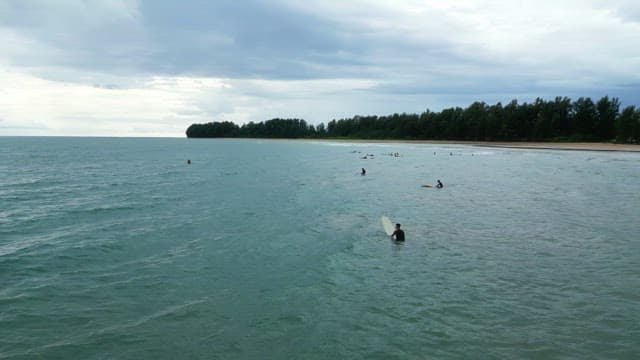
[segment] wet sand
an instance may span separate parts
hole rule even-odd
[[[540,149],[555,150],[601,151],[640,152],[640,145],[630,144],[594,143],[579,142],[571,143],[545,142],[489,142],[467,141],[449,141],[445,140],[441,141],[431,140],[375,140],[353,139],[313,139],[313,141],[354,142],[387,143],[431,144],[448,145],[463,145],[500,148]],[[312,139],[304,139],[308,141]]]
[[[570,150],[591,151],[613,151],[636,152],[640,152],[640,145],[626,144],[598,143],[561,143],[539,142],[482,142],[478,143],[472,143],[468,145],[491,147],[515,148],[532,149]]]

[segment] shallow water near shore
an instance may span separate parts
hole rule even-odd
[[[640,241],[640,153],[623,153],[506,149],[451,145],[231,140],[84,138],[22,138],[0,137],[0,359],[61,358],[102,359],[243,358],[247,359],[336,358],[363,359],[506,359],[634,359],[640,351]],[[404,245],[393,244],[383,232],[380,215],[401,223],[408,239]],[[445,189],[423,188],[439,179]]]

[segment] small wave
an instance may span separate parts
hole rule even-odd
[[[120,336],[126,332],[126,330],[140,326],[157,319],[165,317],[171,317],[176,319],[185,317],[196,316],[196,311],[189,308],[199,304],[204,303],[207,299],[200,299],[168,307],[147,315],[143,316],[136,320],[105,327],[101,329],[72,336],[65,336],[61,339],[40,346],[36,348],[32,348],[22,352],[14,352],[11,354],[0,354],[0,358],[4,358],[4,355],[13,356],[19,356],[38,357],[43,354],[48,353],[57,348],[90,344],[95,344],[105,337]]]
[[[491,155],[495,155],[495,152],[491,151],[477,151],[479,152],[475,152],[471,153],[474,155],[485,156]]]
[[[392,144],[388,144],[369,142],[319,142],[313,141],[312,144],[322,145],[326,146],[335,147],[381,147],[385,148],[395,146]]]
[[[201,248],[199,244],[199,239],[189,241],[183,245],[175,247],[169,250],[167,256],[176,257],[187,256],[195,252]]]
[[[14,187],[29,187],[34,185],[38,185],[48,183],[46,184],[50,183],[47,179],[41,178],[31,178],[29,179],[16,179],[16,181],[10,182],[8,182],[0,184],[1,186],[9,188]]]
[[[0,246],[0,259],[5,256],[13,255],[23,251],[32,250],[36,249],[42,246],[51,246],[56,244],[61,239],[66,237],[75,232],[74,228],[70,227],[68,228],[62,229],[50,233],[37,236],[33,236],[29,238],[11,242]]]
[[[164,317],[184,317],[195,312],[187,310],[195,305],[203,303],[207,300],[205,299],[200,299],[187,302],[178,305],[170,306],[150,314],[143,316],[138,319],[128,323],[120,325],[117,325],[96,331],[94,334],[102,334],[116,330],[127,329],[140,326],[150,321]]]
[[[108,213],[129,210],[134,210],[138,209],[138,206],[131,204],[120,204],[116,205],[111,205],[113,206],[107,205],[99,206],[95,207],[75,209],[68,211],[68,214],[72,215],[87,214],[95,214]]]
[[[615,159],[611,159],[608,161],[615,162],[640,162],[640,158],[613,158]]]

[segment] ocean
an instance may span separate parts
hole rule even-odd
[[[457,145],[307,141],[189,139],[0,137],[0,359],[637,359],[640,349],[640,153],[503,149]],[[407,241],[403,244],[392,243],[382,230],[382,214],[403,225]],[[444,189],[421,187],[442,180]]]

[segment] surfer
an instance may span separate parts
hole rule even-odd
[[[405,236],[404,231],[400,229],[401,225],[402,224],[396,223],[395,228],[396,226],[396,229],[391,236],[392,239],[396,241],[400,241],[403,242],[405,241]]]
[[[361,170],[361,174],[362,176],[366,175],[366,171],[363,167]]]
[[[191,160],[189,158],[187,161],[188,166],[189,165],[191,164]]]
[[[436,188],[443,188],[443,185],[441,181],[439,180],[437,180],[437,183]]]

